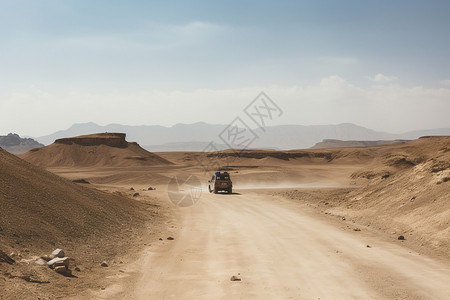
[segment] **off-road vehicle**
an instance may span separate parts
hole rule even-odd
[[[228,172],[222,172],[224,173],[219,172],[215,172],[215,174],[213,175],[211,180],[209,180],[209,191],[210,193],[214,192],[216,194],[220,191],[225,191],[230,194],[232,193],[232,182],[230,176]]]

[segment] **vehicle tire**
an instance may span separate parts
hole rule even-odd
[[[228,191],[229,194],[232,194],[232,188],[229,188]]]
[[[218,189],[216,188],[214,188],[214,194],[217,194],[218,193]]]

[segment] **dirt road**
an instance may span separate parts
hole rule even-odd
[[[253,191],[241,191],[241,194],[227,195],[203,194],[200,202],[191,207],[181,209],[181,228],[175,233],[173,241],[165,241],[151,248],[139,263],[142,267],[140,278],[133,290],[121,293],[121,297],[145,299],[347,299],[450,299],[450,266],[419,255],[401,246],[401,241],[386,242],[364,229],[359,232],[347,229],[337,221],[331,220],[308,211],[297,203]],[[242,281],[230,281],[230,276],[241,273]]]

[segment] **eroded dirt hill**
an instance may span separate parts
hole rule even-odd
[[[119,133],[101,133],[97,134],[87,135],[70,138],[57,139],[53,144],[42,148],[32,150],[20,157],[36,165],[46,167],[114,167],[137,166],[168,165],[172,163],[153,153],[147,151],[134,142],[127,142],[125,138],[125,134]]]
[[[450,137],[425,137],[402,145],[389,145],[366,148],[359,150],[372,154],[366,165],[353,173],[350,178],[353,182],[355,187],[338,191],[307,191],[297,190],[284,193],[289,198],[305,201],[332,215],[354,221],[365,226],[379,229],[391,235],[394,240],[400,235],[404,236],[409,244],[422,253],[435,252],[447,257],[450,248]]]
[[[123,254],[130,250],[140,235],[146,223],[153,220],[158,225],[158,207],[146,205],[117,193],[111,194],[77,184],[46,171],[0,149],[0,250],[17,261],[13,264],[0,261],[0,297],[23,299],[34,298],[54,294],[61,295],[69,295],[92,285],[91,278],[95,278],[101,262]],[[76,265],[82,268],[83,273],[78,274],[78,279],[67,285],[69,279],[57,274],[49,268],[37,266],[33,262],[41,255],[48,254],[57,247],[62,248],[71,259],[71,269]],[[30,283],[26,278],[49,284]]]

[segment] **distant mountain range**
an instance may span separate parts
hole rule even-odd
[[[45,145],[39,143],[33,139],[29,138],[22,138],[18,135],[17,134],[9,133],[8,135],[4,136],[0,136],[0,147],[9,152],[15,154],[21,154],[26,152],[34,148],[39,148],[44,146]]]
[[[228,148],[223,141],[217,137],[228,125],[209,124],[201,122],[192,124],[177,124],[171,127],[153,125],[141,126],[133,126],[114,124],[103,126],[93,123],[75,124],[66,130],[59,131],[50,135],[34,138],[39,142],[47,145],[53,143],[56,139],[94,133],[107,132],[116,132],[127,133],[127,141],[136,141],[143,147],[150,151],[201,151],[213,140],[218,150]],[[399,139],[410,140],[429,135],[450,135],[450,128],[445,128],[415,131],[398,134],[379,132],[355,124],[346,123],[335,125],[313,125],[309,126],[297,125],[284,125],[253,129],[254,133],[259,137],[247,147],[252,148],[281,149],[302,149],[309,148],[326,139],[331,139],[347,141],[376,141],[383,140],[387,141]]]

